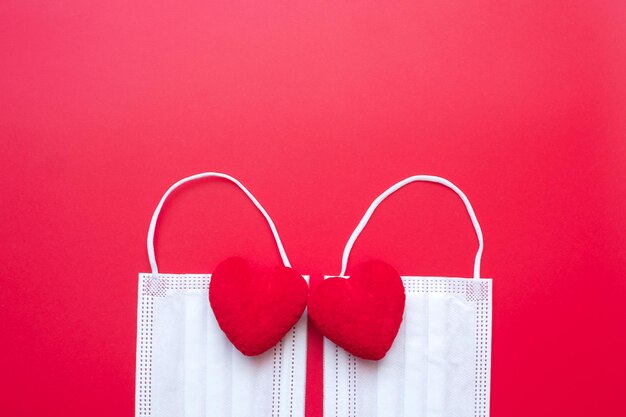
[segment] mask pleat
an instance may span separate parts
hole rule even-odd
[[[404,394],[405,342],[405,325],[403,323],[395,339],[391,348],[383,359],[378,362],[378,370],[377,381],[378,391],[378,416],[382,417],[387,416],[394,416],[403,417]]]
[[[288,333],[281,341],[279,345],[279,361],[277,362],[278,374],[276,385],[276,408],[273,415],[277,417],[281,417],[289,414],[290,391],[289,390],[291,358],[294,347],[291,340],[291,332]]]
[[[207,320],[205,336],[206,343],[205,358],[205,416],[218,416],[231,417],[232,389],[232,383],[231,379],[232,371],[232,356],[234,348],[220,329],[215,318],[211,308],[207,305]]]
[[[267,415],[272,406],[272,373],[274,357],[273,352],[271,349],[260,355],[252,357],[245,356],[233,347],[231,356],[232,362],[232,417],[239,417],[260,416]]]
[[[206,340],[204,336],[207,331],[207,308],[206,291],[200,290],[193,290],[185,293],[184,314],[184,321],[178,325],[184,328],[184,372],[184,417],[205,417],[205,405],[206,363]]]
[[[445,351],[446,347],[446,331],[445,327],[446,319],[446,310],[445,306],[446,294],[439,292],[430,292],[428,298],[428,368],[427,403],[427,417],[444,417],[445,411],[446,357]]]
[[[405,345],[405,362],[404,373],[405,379],[404,392],[404,408],[407,415],[426,416],[427,399],[428,357],[428,293],[413,293],[407,292],[407,300],[404,319]]]
[[[378,386],[379,382],[378,377],[378,369],[379,363],[376,361],[369,361],[357,359],[356,364],[356,413],[353,413],[354,416],[373,417],[379,417],[378,411],[379,407],[378,402]],[[384,417],[384,414],[379,416]]]
[[[336,405],[340,411],[339,415],[348,417],[349,403],[349,381],[348,383],[351,355],[341,348],[336,348],[335,357],[338,367],[338,381],[339,383],[337,387],[336,398],[338,401]]]
[[[446,306],[446,315],[447,319],[446,328],[446,344],[447,348],[446,361],[446,399],[445,403],[447,406],[446,415],[465,415],[472,414],[474,410],[475,362],[476,316],[475,303],[470,303],[464,294],[448,294]]]
[[[152,379],[152,416],[157,417],[184,417],[181,413],[184,409],[184,338],[185,328],[179,324],[185,320],[185,304],[182,292],[176,292],[163,297],[154,297],[154,316],[152,346],[152,373],[146,377]]]

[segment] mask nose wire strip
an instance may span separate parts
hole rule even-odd
[[[262,214],[268,223],[274,238],[283,263],[286,268],[291,266],[275,225],[267,212],[259,202],[243,184],[232,176],[223,173],[215,172],[206,172],[187,177],[180,180],[171,186],[162,197],[155,210],[151,219],[147,239],[147,250],[153,278],[157,278],[159,272],[155,255],[154,244],[154,237],[157,221],[163,205],[170,194],[178,187],[188,182],[204,178],[215,177],[225,179],[233,183],[244,192]]]
[[[339,276],[345,276],[350,253],[356,240],[370,219],[372,215],[381,202],[389,196],[403,187],[411,183],[420,181],[425,182],[437,183],[451,189],[460,197],[464,204],[475,230],[478,241],[478,249],[475,256],[474,267],[474,279],[480,279],[480,267],[483,250],[483,234],[471,204],[465,194],[456,186],[451,182],[444,178],[436,176],[426,175],[415,175],[398,182],[389,188],[381,194],[372,202],[350,237],[344,249],[342,260],[342,268]]]

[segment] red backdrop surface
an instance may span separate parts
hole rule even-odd
[[[0,341],[0,416],[133,416],[137,273],[148,271],[145,240],[150,215],[166,187],[183,176],[209,170],[226,171],[242,180],[273,215],[294,266],[302,273],[338,274],[343,245],[371,200],[386,187],[408,175],[424,173],[446,176],[462,188],[473,202],[485,234],[483,276],[494,278],[492,416],[626,416],[626,308],[626,5],[623,1],[477,2],[449,1],[347,2],[343,1],[249,2],[4,1],[0,5]],[[439,185],[413,184],[384,203],[354,248],[353,262],[376,256],[394,265],[403,274],[470,276],[476,241],[460,200]],[[233,185],[211,180],[186,186],[166,206],[158,229],[157,250],[162,271],[208,273],[226,256],[239,254],[270,264],[279,260],[263,218]]]

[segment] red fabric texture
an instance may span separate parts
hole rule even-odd
[[[209,291],[209,301],[219,325],[233,345],[246,356],[254,356],[263,353],[279,342],[286,333],[294,326],[301,316],[307,304],[308,294],[308,286],[302,275],[290,268],[279,266],[270,271],[253,266],[242,258],[232,257],[220,263],[212,274]]]
[[[374,260],[358,265],[348,279],[336,277],[327,279],[318,285],[311,293],[308,309],[310,318],[323,335],[352,354],[364,359],[377,360],[382,359],[390,348],[398,332],[402,320],[405,303],[404,287],[400,276],[394,268],[381,261]]]

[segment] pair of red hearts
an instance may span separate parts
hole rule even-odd
[[[325,280],[313,288],[309,297],[309,288],[303,277],[293,269],[282,266],[268,272],[254,267],[241,258],[229,258],[218,265],[211,278],[209,296],[210,304],[219,325],[233,345],[244,354],[250,356],[261,354],[276,344],[298,321],[307,305],[310,318],[323,335],[352,354],[363,359],[376,360],[383,358],[392,345],[401,324],[405,303],[404,287],[398,273],[389,265],[380,261],[369,261],[356,267],[349,278],[334,277]]]

